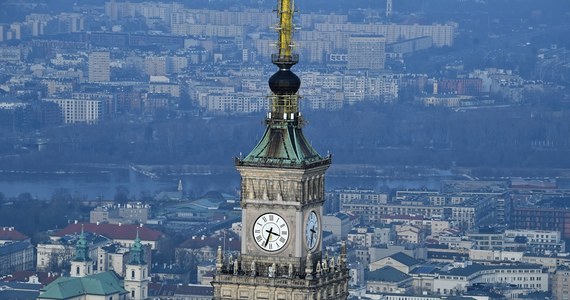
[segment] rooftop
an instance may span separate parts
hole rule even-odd
[[[451,269],[446,272],[439,273],[440,275],[463,276],[469,276],[483,270],[487,270],[508,269],[512,270],[515,269],[541,269],[544,267],[540,265],[530,264],[520,264],[498,265],[490,265],[472,264],[464,268],[457,268]]]
[[[196,284],[182,285],[162,284],[154,283],[149,283],[149,296],[169,296],[171,297],[175,295],[198,296],[209,296],[213,297],[213,287],[208,285],[198,285]]]
[[[2,230],[0,230],[0,240],[4,240],[19,241],[27,239],[29,239],[29,237],[14,229],[14,227],[2,227]]]
[[[140,239],[144,241],[158,241],[164,235],[160,232],[146,227],[139,227],[138,225],[124,224],[110,224],[102,223],[98,224],[90,223],[78,223],[74,224],[71,224],[54,234],[53,236],[62,237],[67,234],[76,234],[81,232],[83,226],[84,231],[101,235],[113,239],[135,240],[138,231]]]
[[[32,249],[34,248],[32,244],[28,241],[16,241],[18,242],[9,243],[3,244],[5,245],[0,246],[0,256],[4,256],[13,253],[26,250],[27,249]]]
[[[83,295],[99,295],[103,296],[117,294],[124,294],[128,292],[123,287],[118,276],[112,272],[104,272],[84,277],[61,277],[51,283],[43,289],[40,298],[45,299],[66,299]]]
[[[397,283],[411,278],[412,277],[390,266],[386,266],[371,272],[368,272],[365,277],[367,281],[373,281],[392,282]]]
[[[411,266],[416,265],[420,263],[420,261],[402,252],[398,252],[389,256],[390,258],[395,260],[407,266]]]

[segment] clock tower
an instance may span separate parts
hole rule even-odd
[[[331,162],[330,155],[322,157],[307,141],[302,132],[303,121],[298,104],[299,98],[298,91],[302,81],[290,70],[298,61],[298,55],[292,52],[293,5],[291,0],[279,0],[278,53],[272,55],[272,61],[279,69],[269,80],[271,108],[266,117],[266,128],[263,137],[247,156],[236,158],[236,167],[241,176],[241,196],[242,218],[241,254],[236,258],[223,256],[222,248],[218,249],[215,277],[213,283],[215,300],[232,299],[303,300],[346,299],[348,295],[348,270],[346,266],[346,251],[344,243],[339,257],[333,257],[323,253],[322,242],[322,220],[324,197],[325,173]]]

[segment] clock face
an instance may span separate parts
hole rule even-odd
[[[289,236],[289,229],[285,219],[274,213],[267,213],[260,216],[255,222],[253,229],[253,237],[257,244],[263,249],[267,251],[277,251],[283,248],[287,243]]]
[[[307,246],[310,250],[314,248],[317,244],[319,237],[320,230],[319,225],[317,214],[313,211],[311,211],[307,219],[305,228],[306,242]]]

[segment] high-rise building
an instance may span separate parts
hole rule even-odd
[[[348,58],[348,69],[384,70],[385,58],[385,37],[378,35],[353,35],[349,37]]]
[[[218,248],[215,277],[212,283],[214,290],[214,299],[289,299],[293,300],[308,299],[347,299],[349,274],[346,264],[346,246],[342,245],[339,257],[323,255],[322,223],[324,196],[324,175],[331,162],[331,156],[320,156],[303,135],[302,128],[303,122],[299,109],[299,91],[301,80],[291,71],[291,67],[298,62],[298,55],[292,53],[292,22],[293,6],[291,0],[279,0],[278,53],[272,56],[272,61],[279,69],[269,80],[271,107],[266,119],[266,130],[261,140],[247,156],[236,158],[236,167],[242,178],[241,191],[242,222],[241,253],[235,260],[231,255],[225,255],[221,247]]]
[[[89,82],[106,82],[110,81],[110,53],[106,51],[102,51],[100,52],[91,52],[88,57],[88,76]]]

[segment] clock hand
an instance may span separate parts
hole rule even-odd
[[[265,248],[267,246],[272,234],[276,234],[271,230],[273,229],[271,226],[270,230],[266,230],[266,231],[268,234],[268,236],[264,245]]]
[[[311,233],[310,242],[311,246],[313,244],[313,240],[314,236],[316,233],[315,229],[314,231],[315,226],[314,226],[310,229]]]
[[[281,235],[275,232],[272,232],[272,234],[277,236],[278,237],[282,236]]]

